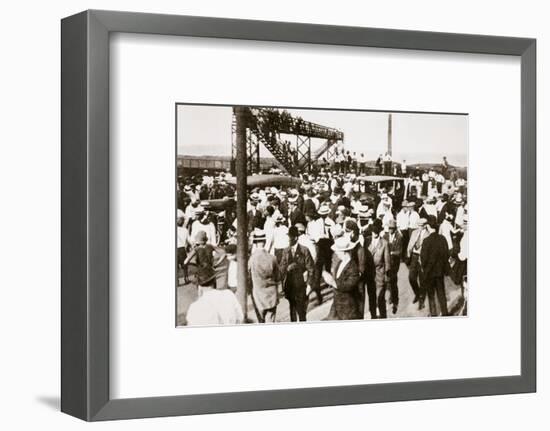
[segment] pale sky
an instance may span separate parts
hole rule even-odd
[[[393,139],[393,161],[400,161],[406,159],[408,164],[421,163],[440,163],[444,154],[452,165],[467,166],[468,140],[468,115],[392,113]],[[232,107],[188,105],[179,105],[177,131],[178,155],[192,155],[229,156],[231,152],[231,137]],[[292,116],[301,116],[304,120],[339,129],[344,132],[344,148],[358,154],[363,152],[369,160],[376,159],[379,154],[385,153],[387,145],[388,113],[361,111],[308,110],[286,109]],[[321,144],[322,140],[312,140],[312,152]],[[268,150],[261,148],[261,157],[272,157]],[[295,138],[288,137],[295,144]]]

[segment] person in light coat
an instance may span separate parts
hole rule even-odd
[[[253,240],[252,251],[248,263],[251,281],[252,281],[252,298],[255,311],[260,323],[271,323],[275,322],[276,310],[278,302],[278,287],[280,279],[280,272],[276,257],[270,254],[265,250],[266,236],[263,230],[256,229],[253,233]]]
[[[381,233],[383,229],[381,223],[376,222],[372,227],[372,236],[368,248],[373,258],[375,273],[376,294],[377,306],[378,308],[376,316],[371,316],[371,318],[386,318],[387,316],[385,294],[386,288],[386,284],[388,280],[390,268],[390,253],[388,244],[386,240],[382,238]]]
[[[420,263],[420,255],[423,241],[426,234],[425,228],[427,221],[425,218],[420,218],[417,223],[417,228],[411,232],[406,253],[406,260],[409,270],[409,282],[414,294],[413,304],[418,302],[418,309],[420,310],[424,308],[426,292],[422,274],[422,269]]]

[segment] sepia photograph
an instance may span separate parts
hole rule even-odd
[[[176,326],[198,326],[383,319],[467,316],[468,292],[467,268],[468,250],[468,115],[463,113],[430,113],[304,108],[191,104],[177,103],[176,108]]]

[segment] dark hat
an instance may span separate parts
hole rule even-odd
[[[296,238],[300,236],[297,226],[293,225],[288,230],[288,236],[292,238]]]
[[[199,268],[196,274],[197,282],[198,286],[210,286],[216,278],[216,274],[214,270],[211,266],[206,266],[204,267],[199,267]]]
[[[358,231],[359,229],[357,224],[354,220],[350,219],[349,219],[345,221],[344,226],[346,230],[351,231]]]
[[[377,223],[373,223],[372,227],[372,231],[377,234],[379,234],[383,229],[382,224]]]
[[[430,227],[434,229],[437,228],[437,220],[435,216],[430,214],[430,215],[427,216],[427,223]]]
[[[315,217],[316,215],[316,213],[314,209],[312,208],[307,208],[305,211],[304,215],[307,216],[311,217]]]

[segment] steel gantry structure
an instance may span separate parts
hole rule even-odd
[[[267,108],[234,107],[233,112],[232,135],[232,166],[237,158],[236,151],[238,139],[245,139],[247,152],[247,168],[248,174],[261,172],[260,147],[262,143],[289,174],[294,175],[302,171],[311,171],[312,163],[325,155],[327,161],[334,159],[338,142],[343,143],[344,135],[340,130],[303,120],[301,117],[294,117],[285,110]],[[319,148],[312,152],[311,143],[312,137],[326,140]],[[294,145],[288,140],[282,139],[280,135],[295,135]]]

